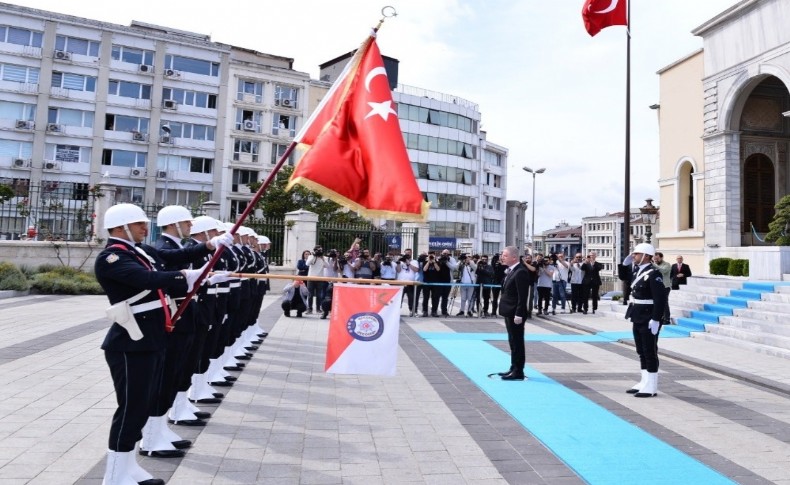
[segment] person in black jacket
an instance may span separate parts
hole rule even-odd
[[[477,264],[476,272],[476,283],[482,286],[482,291],[478,293],[478,299],[481,292],[482,294],[483,303],[482,308],[482,317],[488,317],[490,313],[488,313],[491,296],[492,285],[494,281],[494,268],[488,261],[488,255],[483,254]],[[496,303],[494,307],[496,309]]]
[[[592,298],[592,313],[594,314],[598,307],[598,302],[600,298],[599,292],[602,281],[600,277],[600,272],[603,268],[602,264],[596,261],[596,252],[590,252],[581,268],[584,272],[583,285],[583,313],[587,314],[589,307],[589,302]]]
[[[672,265],[670,273],[671,283],[671,290],[680,290],[679,285],[686,285],[688,277],[692,276],[690,268],[688,264],[683,263],[683,257],[679,255],[676,259],[677,263]]]
[[[504,317],[506,326],[511,354],[511,366],[508,372],[503,372],[499,374],[503,380],[524,380],[526,377],[524,373],[525,359],[524,334],[524,324],[528,313],[529,279],[526,268],[520,261],[517,248],[513,246],[508,246],[503,250],[500,260],[502,265],[506,267],[506,274],[502,286],[501,300],[499,306],[499,314]]]
[[[136,444],[142,437],[142,430],[155,406],[165,358],[166,336],[174,329],[166,293],[185,294],[193,287],[202,270],[163,271],[154,248],[143,249],[140,244],[148,234],[148,218],[140,208],[131,204],[118,204],[108,209],[104,217],[104,227],[109,233],[108,245],[96,258],[94,269],[97,280],[106,293],[111,305],[107,313],[113,322],[102,345],[115,389],[117,404],[110,429],[107,462],[103,483],[145,483],[151,485],[165,484],[162,480],[155,479],[137,464],[134,452]]]
[[[491,263],[494,271],[493,284],[497,286],[492,287],[492,315],[498,315],[498,306],[500,297],[501,287],[507,267],[500,262],[500,254],[498,253],[492,256]]]

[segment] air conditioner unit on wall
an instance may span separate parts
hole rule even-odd
[[[44,170],[58,171],[61,170],[61,162],[57,161],[44,161],[44,167],[43,165]]]
[[[145,134],[138,131],[133,131],[132,134],[132,139],[135,141],[145,141]]]
[[[130,171],[130,176],[133,177],[142,178],[140,177],[145,177],[145,170],[141,168],[132,168]]]
[[[26,159],[18,158],[13,160],[13,167],[16,168],[23,168],[30,167],[31,163],[29,159]]]
[[[281,105],[285,107],[291,107],[294,103],[292,100],[288,99],[285,99],[281,100]]]
[[[55,50],[53,58],[59,60],[67,61],[71,60],[71,53],[63,50]]]
[[[172,140],[170,135],[161,135],[159,141],[160,143],[164,144],[168,144],[172,143]]]
[[[54,123],[48,123],[46,129],[47,132],[58,133],[62,132],[63,130],[62,125],[61,125]]]
[[[177,109],[177,102],[174,100],[164,100],[163,103],[163,108],[168,109]]]
[[[141,64],[138,67],[138,72],[143,73],[152,74],[154,71],[153,66],[149,65]]]
[[[246,131],[254,131],[255,129],[255,124],[253,120],[244,120],[243,123],[243,130]]]
[[[21,120],[16,120],[15,124],[15,128],[17,129],[30,130],[34,129],[35,124],[31,121]]]
[[[165,170],[158,170],[157,173],[157,178],[162,179],[166,179],[167,177],[167,171]]]
[[[180,77],[181,75],[180,71],[179,71],[172,69],[165,69],[164,74],[167,77]]]

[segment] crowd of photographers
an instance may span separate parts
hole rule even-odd
[[[460,300],[460,310],[455,316],[497,316],[499,296],[506,268],[499,260],[499,253],[492,256],[460,254],[457,258],[448,250],[425,252],[414,258],[409,248],[400,256],[384,255],[360,248],[360,242],[357,238],[348,250],[342,253],[334,249],[326,252],[318,245],[311,251],[304,251],[296,267],[299,275],[312,276],[409,281],[416,281],[424,284],[404,287],[404,301],[408,306],[410,316],[435,317],[449,317],[448,304],[453,299]],[[596,261],[596,254],[592,252],[585,256],[578,252],[569,262],[563,253],[527,255],[521,257],[521,262],[526,268],[530,283],[529,305],[527,318],[531,318],[533,311],[538,315],[556,314],[558,305],[560,312],[565,313],[567,307],[571,313],[588,313],[592,301],[592,314],[597,310],[601,283],[600,272],[603,266]],[[309,281],[297,296],[292,290],[289,294],[300,310],[296,316],[321,312],[321,318],[326,318],[331,308],[331,282]]]

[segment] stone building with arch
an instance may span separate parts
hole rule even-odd
[[[700,274],[707,273],[708,260],[723,256],[750,259],[750,277],[757,279],[780,279],[790,272],[790,249],[767,245],[760,241],[773,217],[775,203],[790,191],[790,174],[788,170],[790,140],[790,31],[784,27],[790,23],[790,2],[783,0],[743,0],[696,28],[692,33],[703,38],[703,48],[659,71],[661,88],[659,113],[661,173],[660,177],[662,218],[659,246],[668,258],[682,252]]]

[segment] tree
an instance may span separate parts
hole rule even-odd
[[[369,223],[366,219],[359,217],[355,212],[343,210],[342,206],[330,200],[324,198],[320,195],[299,185],[296,186],[286,193],[285,188],[293,171],[293,166],[285,166],[277,174],[274,180],[261,198],[256,207],[262,209],[266,218],[283,219],[286,213],[302,209],[318,214],[320,221],[341,224],[352,224]],[[252,191],[256,192],[261,185],[261,181],[249,184]]]
[[[766,241],[774,242],[778,245],[785,246],[790,245],[790,220],[790,195],[786,195],[779,201],[775,207],[775,214],[773,219],[769,225],[769,231],[765,237]]]
[[[0,187],[0,205],[14,197],[15,193],[13,189],[9,185],[2,184]]]

